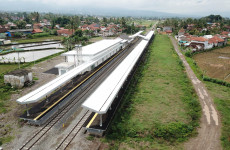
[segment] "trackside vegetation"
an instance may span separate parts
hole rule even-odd
[[[184,66],[175,52],[169,38],[165,35],[156,35],[155,39],[149,46],[145,61],[143,61],[132,79],[129,87],[124,94],[121,105],[112,122],[105,138],[105,143],[109,143],[109,148],[112,149],[183,149],[182,142],[186,141],[188,138],[196,134],[196,129],[199,125],[199,120],[201,112],[201,108],[199,104],[198,99],[190,81],[187,77]]]
[[[186,59],[189,64],[193,70],[197,77],[199,77],[201,81],[203,78],[203,82],[207,88],[210,93],[219,112],[221,117],[221,122],[222,126],[221,133],[221,140],[222,146],[224,150],[229,150],[230,148],[230,141],[229,143],[230,137],[230,108],[230,90],[229,83],[226,82],[221,80],[208,77],[203,75],[203,71],[199,67],[195,61],[192,57],[186,57]]]

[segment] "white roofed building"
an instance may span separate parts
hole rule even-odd
[[[81,64],[92,60],[101,57],[101,61],[100,59],[95,66],[96,66],[103,62],[104,61],[123,47],[123,41],[121,38],[117,38],[115,39],[105,39],[86,46],[80,47],[82,46],[76,45],[76,47],[74,50],[61,54],[65,57],[66,62],[60,64],[56,66],[55,67],[59,69],[59,75],[61,75],[66,72],[73,68],[74,65],[75,67]],[[68,66],[67,64],[68,62]]]

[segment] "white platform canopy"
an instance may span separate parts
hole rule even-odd
[[[105,114],[113,102],[117,94],[122,87],[122,86],[133,68],[140,56],[146,47],[149,41],[145,40],[142,40],[138,45],[125,59],[104,81],[86,100],[82,105],[82,107],[84,107],[90,110],[99,114]],[[153,33],[148,33],[151,34]]]
[[[132,38],[132,39],[136,37],[142,33],[144,31],[140,31],[135,34],[128,37],[131,38]]]
[[[122,39],[121,38],[117,38],[115,39],[105,39],[94,43],[86,46],[82,47],[82,56],[90,55],[92,56],[93,54],[93,56],[98,54],[112,46],[122,41]],[[62,54],[62,56],[64,56],[77,55],[77,51],[73,50]]]
[[[117,43],[120,42],[124,41],[123,40],[119,38],[115,39],[107,40],[101,40],[104,42],[97,42],[90,45],[86,46],[85,51],[86,50],[85,54],[92,55],[93,55],[93,59],[80,65],[62,75],[58,77],[44,85],[35,90],[20,98],[16,100],[18,103],[23,104],[28,104],[37,102],[42,99],[44,98],[59,88],[64,85],[79,74],[85,70],[86,70],[91,66],[97,62],[102,57],[97,57],[97,54],[100,53],[100,56],[104,57],[105,56],[108,54],[107,50],[104,49],[111,47]],[[73,52],[74,51],[70,51],[69,53]],[[83,49],[82,53],[84,51]],[[91,51],[90,49],[91,47]]]
[[[154,33],[154,31],[150,31],[146,36],[144,39],[146,40],[150,40]]]
[[[85,69],[90,66],[90,63],[88,63],[80,65],[64,74],[51,81],[35,90],[20,98],[16,100],[17,102],[21,104],[25,104],[34,103],[44,98],[57,89],[66,83],[79,74]],[[92,61],[91,63],[93,63]]]

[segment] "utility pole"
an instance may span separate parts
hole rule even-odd
[[[19,54],[19,50],[18,53],[18,60],[19,70],[20,68],[20,63]]]

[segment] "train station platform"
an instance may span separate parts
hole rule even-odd
[[[154,31],[150,31],[145,37],[135,48],[123,61],[101,84],[85,101],[81,106],[95,113],[96,116],[92,118],[92,119],[86,127],[88,131],[93,131],[92,126],[97,127],[97,131],[101,131],[106,129],[101,127],[103,127],[103,122],[106,122],[106,120],[103,121],[104,118],[113,112],[108,111],[114,108],[111,107],[114,105],[117,107],[114,103],[116,100],[118,104],[119,103],[120,103],[118,99],[117,98],[125,84],[127,84],[127,81],[132,74],[134,69],[142,55],[149,43],[154,34]],[[96,122],[97,126],[95,126],[95,122],[97,119],[97,122],[99,117],[99,124],[97,123]],[[106,118],[110,118],[112,117],[108,117]]]

